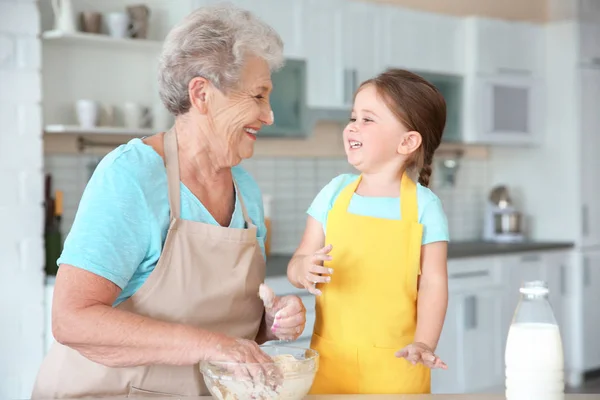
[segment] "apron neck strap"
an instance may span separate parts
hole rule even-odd
[[[406,172],[404,172],[401,181],[400,191],[401,193],[400,199],[401,215],[401,219],[410,222],[418,222],[418,212],[417,191],[417,187],[414,181],[410,178]],[[339,196],[339,200],[344,210],[348,210],[351,199],[362,179],[362,175],[358,175],[360,176],[353,182],[343,189]]]
[[[178,154],[178,149],[177,138],[175,128],[173,128],[165,133],[164,138],[165,161],[167,174],[168,190],[168,195],[170,206],[170,210],[172,218],[179,219],[181,214],[180,187],[180,176]]]
[[[236,181],[235,178],[232,177],[234,185],[236,198],[238,199],[242,210],[244,220],[246,223],[247,227],[250,227],[254,225],[249,217],[244,201]]]
[[[175,127],[165,133],[164,138],[165,164],[166,164],[168,188],[168,195],[170,206],[170,210],[172,218],[179,219],[181,214],[180,185],[180,178],[177,137]],[[232,176],[236,196],[239,200],[245,222],[248,226],[252,226],[253,224],[249,216],[237,184],[234,178]]]
[[[405,170],[403,174],[401,182],[401,197],[400,195],[401,219],[402,219],[408,222],[413,222],[418,223],[418,210],[417,187],[415,183],[408,175]]]

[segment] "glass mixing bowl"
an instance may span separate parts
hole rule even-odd
[[[273,359],[273,363],[261,364],[212,361],[200,363],[200,368],[209,392],[218,400],[300,400],[307,395],[313,383],[315,375],[318,369],[319,356],[316,351],[308,348],[274,345],[264,345],[260,348]]]

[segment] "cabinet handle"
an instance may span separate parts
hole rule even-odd
[[[525,255],[521,257],[521,261],[524,262],[535,262],[540,260],[540,255],[538,254],[531,254],[529,255]]]
[[[497,69],[498,73],[503,74],[515,74],[528,76],[532,75],[532,71],[528,70],[513,68],[502,67],[498,67]]]
[[[345,69],[344,72],[344,101],[348,104],[352,103],[353,96],[356,89],[357,83],[357,71],[354,69]]]
[[[473,271],[471,272],[459,272],[450,274],[449,277],[451,279],[456,279],[471,278],[489,276],[489,271]]]
[[[582,233],[584,236],[588,236],[589,232],[588,215],[588,208],[586,204],[582,205]]]
[[[590,280],[591,279],[589,267],[589,261],[587,257],[584,257],[583,260],[583,269],[584,267],[583,273],[584,287],[588,287],[590,284],[591,283]]]
[[[477,298],[474,296],[469,296],[465,298],[465,328],[470,330],[477,328]]]
[[[566,266],[562,265],[560,267],[560,291],[561,295],[565,295],[566,293],[566,286],[565,277],[566,279],[565,267]]]

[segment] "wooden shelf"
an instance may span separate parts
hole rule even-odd
[[[84,135],[108,135],[138,136],[140,137],[157,133],[154,129],[149,128],[141,129],[134,129],[123,127],[107,127],[101,126],[92,128],[88,128],[72,125],[47,125],[44,130],[45,134],[61,134]]]
[[[103,47],[129,49],[153,50],[158,51],[162,48],[162,41],[149,40],[143,39],[121,38],[117,38],[104,34],[96,34],[80,32],[74,33],[67,33],[59,31],[45,31],[42,35],[43,40],[48,43],[53,43],[71,45],[83,45],[91,47]]]

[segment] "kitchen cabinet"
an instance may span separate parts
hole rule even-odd
[[[380,45],[384,36],[382,23],[386,8],[376,3],[367,3],[359,1],[346,1],[343,7],[343,54],[344,60],[343,83],[343,104],[351,106],[354,93],[360,84],[383,70],[382,55],[383,46]],[[360,29],[365,26],[371,27],[368,29]]]
[[[451,260],[448,265],[449,275],[449,303],[443,330],[436,352],[448,365],[448,370],[432,370],[432,393],[453,393],[476,392],[499,385],[503,378],[503,358],[504,338],[502,334],[503,296],[501,276],[495,258],[482,257],[482,258]]]
[[[544,127],[544,98],[543,71],[544,45],[541,27],[531,23],[503,21],[478,17],[470,17],[465,19],[465,66],[464,97],[462,118],[464,127],[462,141],[469,143],[504,145],[539,145]]]
[[[383,62],[385,67],[395,67],[409,69],[416,72],[422,72],[452,74],[458,74],[462,72],[464,61],[464,55],[462,43],[462,26],[458,18],[445,15],[429,13],[391,6],[386,6],[384,14],[383,25],[384,33],[382,42]]]
[[[582,307],[583,313],[582,317],[583,337],[582,346],[583,366],[585,370],[594,370],[600,368],[600,329],[600,313],[597,308],[600,304],[600,290],[598,290],[600,283],[600,250],[583,252],[583,266],[581,275],[583,292],[582,301]]]
[[[478,17],[467,17],[465,21],[466,59],[466,74],[491,75],[539,76],[543,74],[543,28],[536,24]]]
[[[308,0],[303,2],[305,9],[303,21],[303,28],[306,58],[308,63],[307,68],[307,100],[308,106],[314,108],[337,109],[344,108],[344,78],[343,35],[343,0]]]
[[[582,246],[588,247],[600,245],[600,159],[597,154],[600,147],[600,114],[597,109],[600,102],[600,69],[584,68],[580,70],[581,106],[581,129],[582,139],[580,143],[581,149],[581,177],[582,181],[581,228],[581,236]]]
[[[600,42],[598,38],[600,35],[600,2],[593,0],[578,0],[579,9],[578,12],[580,43],[579,48],[580,61],[583,65],[600,67]]]

